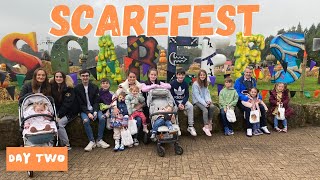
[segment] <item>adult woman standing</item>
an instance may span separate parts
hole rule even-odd
[[[129,72],[126,81],[122,83],[118,86],[118,90],[116,91],[115,96],[117,96],[122,92],[126,92],[124,93],[129,94],[130,92],[130,87],[134,86],[134,85],[138,87],[141,92],[141,84],[137,81],[136,74],[132,72]],[[142,119],[140,117],[136,117],[135,119],[137,122],[137,127],[139,131],[142,125]],[[134,145],[137,146],[139,145],[138,136],[139,133],[138,133],[134,135],[133,136]],[[142,107],[145,106],[145,103],[143,104],[139,104],[133,108],[138,109],[144,108]]]
[[[31,82],[24,84],[21,90],[19,97],[20,98],[24,97],[26,94],[31,93],[41,93],[46,96],[51,96],[51,87],[49,83],[47,73],[44,69],[40,68],[39,68],[35,70]]]
[[[71,78],[72,77],[66,76],[62,71],[58,71],[54,73],[54,77],[50,81],[52,93],[52,98],[53,96],[55,104],[58,120],[57,118],[58,126],[59,126],[58,133],[61,147],[62,146],[66,146],[69,150],[71,149],[67,133],[65,127],[78,113],[78,103],[74,102],[76,101],[75,94],[73,88],[73,82]]]
[[[203,130],[206,134],[207,136],[211,136],[212,127],[212,123],[214,107],[212,104],[211,96],[209,91],[208,88],[207,75],[206,71],[201,69],[198,74],[197,80],[193,83],[192,88],[192,100],[193,104],[197,106],[201,109],[203,113],[203,117],[204,125]]]

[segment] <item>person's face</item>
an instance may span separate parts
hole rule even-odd
[[[230,82],[225,82],[225,87],[228,88],[232,87],[232,83]]]
[[[137,96],[139,92],[137,89],[133,89],[132,92],[132,94],[133,96]]]
[[[284,84],[280,83],[282,84],[278,84],[277,87],[278,92],[279,91],[283,91],[284,89]]]
[[[203,81],[207,78],[207,77],[206,73],[202,72],[201,72],[199,76],[200,80]]]
[[[171,112],[172,110],[172,108],[170,107],[166,107],[166,109],[164,109],[168,112]]]
[[[136,75],[134,73],[130,73],[128,77],[128,83],[131,84],[135,84],[136,79]]]
[[[43,83],[45,81],[46,77],[46,75],[44,71],[43,70],[39,70],[36,75],[36,81],[40,83]]]
[[[59,71],[58,73],[56,73],[54,78],[56,83],[59,84],[63,83],[64,80],[62,75]]]
[[[151,80],[152,82],[156,81],[157,77],[157,72],[155,71],[151,71],[149,75],[150,82]]]
[[[80,75],[80,80],[81,78],[82,83],[89,83],[89,73],[84,73]]]
[[[101,88],[105,90],[109,89],[110,88],[110,84],[107,82],[101,82]]]
[[[251,97],[257,97],[257,90],[255,89],[251,89],[251,91],[249,93]]]
[[[34,109],[35,112],[40,113],[44,111],[44,107],[41,105],[36,105]]]
[[[244,74],[245,78],[248,79],[252,77],[252,70],[251,70],[247,68],[246,67]]]
[[[124,101],[125,98],[123,97],[125,96],[119,95],[118,98],[119,101]]]
[[[177,78],[177,81],[181,83],[181,81],[182,83],[185,77],[185,74],[178,73],[180,74],[176,74]]]

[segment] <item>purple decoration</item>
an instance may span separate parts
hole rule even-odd
[[[270,72],[270,76],[272,76],[274,72],[274,66],[272,65],[273,66],[268,66],[269,72]]]
[[[312,60],[310,62],[310,72],[316,64],[316,62]]]
[[[218,96],[220,92],[223,88],[225,86],[223,84],[219,84],[217,85],[218,91]]]
[[[143,70],[143,77],[146,73],[147,75],[148,70],[150,69],[150,65],[149,65],[145,63],[144,62],[142,66]]]
[[[77,77],[77,73],[73,73],[69,74],[73,81],[74,85],[77,85],[78,80]]]
[[[214,76],[209,76],[210,82],[212,86],[213,88],[215,83],[216,77]]]

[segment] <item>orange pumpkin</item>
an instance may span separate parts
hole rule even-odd
[[[95,62],[98,62],[98,56],[95,57]]]
[[[2,88],[7,88],[9,86],[9,82],[8,81],[4,81],[1,85]]]

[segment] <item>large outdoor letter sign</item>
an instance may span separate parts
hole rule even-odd
[[[9,60],[25,66],[28,70],[29,72],[34,70],[42,65],[42,64],[41,60],[37,57],[24,52],[17,49],[16,45],[19,40],[23,40],[24,41],[31,47],[34,52],[38,52],[38,50],[36,38],[36,32],[32,32],[27,34],[16,33],[12,33],[5,36],[1,41],[0,45],[1,49],[0,52],[3,57]]]
[[[218,54],[216,53],[216,49],[220,49],[225,48],[229,45],[230,41],[231,40],[227,37],[223,36],[218,36],[218,35],[210,38],[206,37],[204,37],[202,43],[201,62],[201,69],[203,69],[207,72],[208,80],[210,80],[209,78],[210,76],[214,76],[214,67],[217,66],[223,65],[226,61],[226,56],[222,54]]]
[[[147,37],[143,35],[137,37],[135,36],[128,36],[127,39],[128,53],[128,57],[132,58],[133,60],[131,64],[129,66],[129,70],[130,72],[134,72],[136,74],[138,81],[140,78],[140,68],[143,64],[147,64],[151,68],[156,68],[156,63],[155,65],[154,61],[159,55],[159,51],[158,44],[157,40],[152,37]],[[146,52],[145,56],[141,57],[140,50],[141,46],[145,48]]]
[[[286,34],[281,34],[275,37],[270,43],[270,49],[272,53],[281,64],[283,68],[283,70],[278,71],[273,74],[271,78],[271,82],[275,83],[279,82],[288,83],[292,83],[300,78],[301,74],[296,62],[297,58],[297,55],[300,50],[304,50],[304,44],[305,40],[304,35],[303,33],[284,33]]]
[[[186,37],[179,36],[175,37],[168,37],[168,55],[167,74],[167,81],[168,83],[175,74],[176,70],[176,64],[184,64],[188,62],[189,60],[189,56],[183,55],[178,55],[177,51],[177,47],[180,46],[198,46],[198,42],[199,38],[197,37]]]
[[[67,74],[69,74],[69,64],[68,45],[69,41],[74,41],[78,42],[82,50],[82,55],[80,55],[80,59],[82,60],[84,66],[81,68],[85,69],[85,62],[87,58],[88,54],[88,41],[87,37],[79,38],[75,36],[64,36],[57,40],[54,44],[52,48],[51,54],[52,68],[53,72],[60,70]]]

